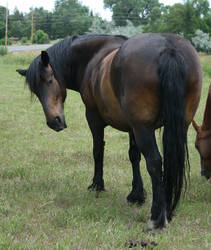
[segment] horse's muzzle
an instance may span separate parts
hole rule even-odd
[[[55,116],[53,120],[49,122],[50,121],[47,121],[47,125],[52,129],[57,132],[58,132],[66,128],[67,128],[67,126],[65,120],[66,119],[62,119],[58,116]]]

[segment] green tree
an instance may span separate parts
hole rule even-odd
[[[13,14],[9,14],[8,19],[8,36],[10,37],[12,36],[20,38],[24,35],[23,31],[24,31],[25,22],[24,18],[24,14],[21,12],[16,8],[15,8],[13,12]]]
[[[5,21],[5,18],[6,8],[2,6],[0,6],[0,21]]]
[[[149,17],[154,7],[160,7],[161,5],[158,0],[117,0],[119,1],[113,0],[104,0],[104,5],[105,7],[110,9],[113,13],[113,19],[118,26],[124,26],[127,24],[127,20],[131,21],[135,26],[148,23]]]
[[[89,10],[87,7],[81,5],[78,1],[74,0],[57,0],[55,4],[55,10],[53,13],[52,29],[56,37],[64,37],[68,35],[78,34],[82,34],[86,32],[91,26],[93,17],[90,15]]]
[[[14,22],[10,22],[9,31],[8,35],[9,35],[10,38],[11,36],[20,38],[25,34],[23,33],[24,27],[24,23],[23,23],[20,21],[12,21]]]
[[[2,6],[0,6],[0,39],[4,37],[5,35],[5,16],[6,8]]]
[[[183,4],[176,4],[170,7],[169,6],[169,11],[170,12],[166,13],[165,20],[166,24],[165,31],[179,34],[183,34],[185,38],[190,39],[196,33],[194,32],[198,29],[202,29],[205,33],[205,29],[208,28],[206,22],[205,24],[205,20],[209,23],[207,16],[209,12],[209,4],[207,0],[188,0]]]
[[[210,24],[211,24],[210,20],[211,14],[209,7],[209,2],[206,0],[193,0],[193,2],[192,2],[195,12],[195,14],[197,22],[197,28],[205,33],[211,33],[211,28]]]
[[[143,31],[146,32],[154,32],[154,33],[166,31],[167,30],[166,26],[165,17],[166,17],[168,12],[169,12],[169,7],[162,4],[161,3],[161,7],[154,7],[152,10],[152,11],[149,16],[149,20],[147,24],[143,26]]]
[[[16,8],[13,10],[13,14],[9,14],[9,21],[19,21],[24,22],[24,14],[21,12]]]
[[[169,8],[169,12],[167,14],[166,12],[165,20],[166,24],[166,28],[165,32],[178,33],[176,34],[183,33],[184,29],[184,22],[185,8],[186,7],[182,4],[179,3],[174,5]]]
[[[47,32],[50,37],[53,37],[52,25],[53,21],[53,15],[49,11],[45,10],[41,7],[42,8],[36,8],[33,10],[34,18],[34,29],[37,30],[43,30],[46,34]]]
[[[29,13],[26,17],[26,20],[24,22],[23,32],[21,33],[23,33],[22,37],[25,36],[29,39],[30,39],[31,35],[31,16]]]
[[[5,35],[5,23],[1,21],[0,22],[0,39],[4,37]]]
[[[187,0],[188,3],[189,1],[192,5],[195,11],[195,15],[198,17],[203,17],[201,16],[205,17],[208,14],[209,10],[209,1],[207,0],[191,0],[193,1]]]
[[[183,33],[185,38],[190,39],[192,38],[197,28],[199,28],[200,19],[200,15],[197,15],[197,9],[194,8],[194,6],[193,2],[188,0],[185,4],[184,7],[184,14],[183,19],[182,19],[184,23],[183,26]]]
[[[201,27],[200,27],[203,32],[208,33],[210,36],[211,34],[211,12],[210,12],[203,18],[203,22],[201,23]]]

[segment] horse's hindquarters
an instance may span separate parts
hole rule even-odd
[[[152,180],[153,194],[152,213],[151,217],[154,227],[164,227],[166,215],[170,221],[181,196],[186,167],[188,163],[187,140],[187,126],[193,118],[198,105],[201,93],[201,68],[197,54],[191,44],[178,36],[172,35],[144,34],[130,39],[124,43],[113,63],[112,72],[112,85],[121,107],[134,132],[136,142],[140,151],[145,157],[147,168]],[[154,135],[154,129],[156,129],[158,124],[163,122],[164,128],[162,143],[163,141],[163,166]]]
[[[118,98],[121,107],[125,115],[131,124],[145,124],[149,126],[154,126],[159,113],[160,101],[160,96],[159,81],[157,72],[157,68],[156,57],[158,57],[158,52],[152,53],[151,47],[146,46],[143,39],[131,39],[123,45],[113,62],[112,67],[111,73],[112,79],[112,86],[114,90],[115,94]]]
[[[129,121],[134,123],[138,122],[156,128],[162,124],[162,115],[161,108],[163,100],[160,83],[159,74],[159,61],[161,56],[164,52],[169,50],[169,58],[173,58],[175,53],[179,53],[184,60],[185,69],[186,73],[185,80],[183,84],[185,99],[185,110],[186,122],[189,125],[193,118],[197,109],[201,95],[202,79],[202,72],[199,57],[192,45],[189,42],[178,36],[174,35],[143,34],[131,38],[123,44],[112,64],[112,86],[122,108],[124,113]],[[169,64],[169,68],[172,74],[174,71],[174,67]]]

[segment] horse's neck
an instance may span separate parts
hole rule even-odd
[[[204,115],[202,126],[202,128],[201,126],[202,130],[211,130],[211,85],[210,85],[208,93],[208,97],[207,98],[205,110]]]
[[[123,38],[118,38],[117,37],[115,41],[113,41],[112,37],[103,37],[103,36],[96,39],[85,40],[81,42],[74,44],[71,48],[70,68],[74,69],[69,71],[73,73],[70,77],[71,78],[74,85],[71,86],[71,81],[69,81],[70,83],[66,85],[68,89],[69,88],[80,92],[80,88],[83,81],[83,78],[85,74],[87,66],[91,60],[92,60],[95,56],[96,62],[98,62],[103,58],[111,51],[119,47],[122,42]]]

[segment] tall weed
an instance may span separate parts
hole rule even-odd
[[[7,54],[8,52],[8,51],[5,47],[1,46],[0,47],[0,56],[3,56]]]
[[[10,53],[5,57],[2,60],[2,61],[4,64],[15,65],[28,65],[39,55],[40,51],[24,51],[22,52],[14,53]]]

